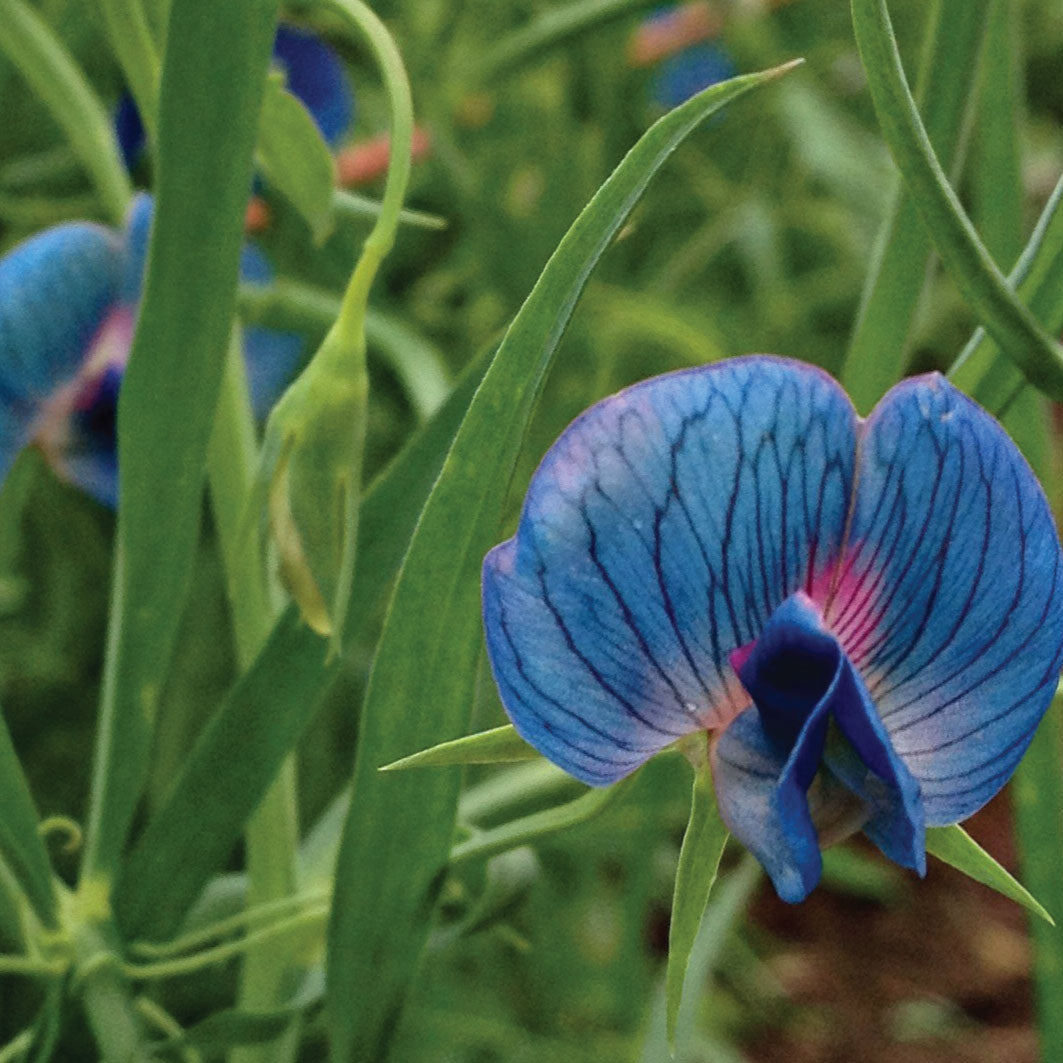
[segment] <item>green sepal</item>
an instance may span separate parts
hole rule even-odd
[[[944,827],[928,828],[926,832],[926,851],[971,878],[1021,905],[1054,926],[1055,920],[1036,898],[957,824]]]
[[[334,176],[333,158],[312,117],[303,103],[286,89],[282,74],[272,74],[267,81],[259,123],[257,147],[257,161],[269,184],[287,198],[310,227],[315,242],[319,245],[332,233],[335,221],[333,210]]]
[[[514,727],[510,724],[438,744],[380,767],[378,771],[393,771],[421,767],[518,762],[539,759],[541,755],[518,735]]]
[[[674,1052],[676,1031],[685,978],[693,946],[713,887],[716,881],[720,862],[729,833],[718,812],[708,761],[706,756],[700,764],[695,764],[690,816],[681,848],[674,890],[669,936],[666,978],[666,1026],[669,1049]]]
[[[345,616],[356,546],[368,397],[364,333],[346,339],[336,326],[327,335],[313,359],[280,400],[269,416],[254,490],[251,495],[245,528],[251,528],[267,493],[271,535],[279,557],[281,576],[307,624],[322,636],[331,636],[333,648],[338,651],[341,633],[337,617]]]

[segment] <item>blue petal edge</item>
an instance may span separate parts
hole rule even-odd
[[[748,704],[727,657],[757,637],[774,610],[796,590],[813,586],[837,557],[851,491],[857,421],[847,397],[828,375],[804,364],[763,356],[738,359],[647,380],[591,407],[567,429],[546,455],[530,484],[516,537],[488,553],[483,569],[483,609],[488,652],[503,703],[519,734],[557,764],[589,784],[604,785],[622,777],[683,734],[724,725]]]
[[[849,541],[838,594],[826,618],[865,680],[892,745],[920,786],[928,825],[946,825],[965,819],[988,801],[1012,775],[1054,693],[1063,661],[1063,558],[1052,514],[1036,478],[1012,441],[993,418],[936,373],[902,382],[883,399],[865,425]]]

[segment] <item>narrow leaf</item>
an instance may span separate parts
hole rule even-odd
[[[1005,869],[967,834],[959,824],[946,827],[928,828],[926,835],[926,851],[971,878],[1016,902],[1054,926],[1054,920],[1045,908]]]
[[[296,608],[290,607],[275,625],[266,644],[249,670],[244,673],[203,731],[165,803],[151,819],[123,869],[115,895],[116,913],[128,936],[158,940],[173,933],[211,875],[224,867],[232,848],[282,762],[298,740],[340,669],[339,661],[325,665],[320,638],[300,621]],[[450,398],[372,485],[362,503],[358,565],[347,628],[358,632],[376,611],[399,566],[420,509],[440,469],[445,453],[486,367],[491,351],[485,351],[461,378]],[[216,769],[218,765],[238,765],[237,778]],[[269,705],[268,726],[263,726],[262,703]],[[249,742],[248,727],[256,733],[255,742]]]
[[[529,843],[540,838],[589,821],[597,816],[629,789],[636,777],[632,776],[607,788],[592,789],[573,801],[510,821],[475,835],[455,845],[451,851],[449,861],[451,866],[476,859],[485,859]]]
[[[0,0],[0,50],[24,78],[66,135],[71,147],[93,180],[102,206],[115,224],[120,224],[128,207],[132,192],[112,129],[109,115],[82,71],[59,38],[33,7],[19,0]]]
[[[8,865],[15,879],[25,892],[37,916],[47,928],[57,927],[57,911],[51,864],[38,830],[38,816],[28,785],[5,722],[0,715],[0,852],[0,858]]]
[[[1051,332],[1063,328],[1063,178],[1057,184],[1042,213],[1031,237],[1009,277],[1009,282],[1016,290],[1018,296]],[[993,408],[998,408],[1001,399],[1011,394],[1024,379],[1011,360],[1002,354],[997,343],[981,327],[974,334],[947,374],[954,384]]]
[[[1029,380],[1052,397],[1063,398],[1063,351],[1014,293],[976,233],[937,160],[908,88],[884,0],[852,0],[852,13],[857,42],[884,137],[943,262],[985,328]]]
[[[566,234],[510,328],[464,420],[415,531],[392,601],[362,714],[350,812],[341,846],[329,943],[328,1012],[334,1060],[381,1059],[428,933],[435,897],[448,856],[460,783],[458,770],[381,774],[375,769],[412,749],[459,737],[466,728],[481,641],[479,575],[482,558],[495,539],[522,439],[543,380],[588,277],[654,174],[687,134],[727,102],[789,68],[780,69],[715,85],[659,120],[627,155]]]
[[[912,195],[898,183],[878,237],[841,380],[859,411],[866,412],[904,373],[909,338],[930,261],[931,243]],[[979,54],[986,31],[986,11],[990,0],[937,0],[929,6],[928,23],[916,95],[930,142],[947,173],[955,173],[964,126],[978,80]]]
[[[505,37],[491,48],[474,71],[474,77],[481,81],[489,81],[501,75],[511,73],[549,53],[563,44],[635,11],[652,7],[656,0],[578,0],[544,12],[529,24]]]
[[[1063,882],[1059,873],[1063,854],[1063,778],[1059,769],[1063,760],[1063,700],[1057,695],[1044,718],[1016,774],[1013,792],[1022,873],[1030,888],[1047,901],[1054,911],[1063,911]],[[1029,926],[1034,945],[1033,967],[1037,991],[1038,1026],[1043,1060],[1057,1059],[1063,1052],[1063,1011],[1058,1004],[1063,998],[1063,937],[1057,928],[1040,919],[1030,919]]]
[[[315,242],[322,243],[330,234],[334,225],[333,209],[334,163],[329,149],[305,105],[284,87],[282,77],[270,76],[264,95],[258,130],[258,161],[268,182],[289,200],[310,227]]]
[[[118,412],[120,494],[112,604],[83,873],[109,879],[118,862],[144,781],[155,713],[174,645],[194,561],[199,530],[205,457],[232,322],[257,117],[271,52],[277,0],[241,0],[218,5],[211,0],[186,0],[172,7],[161,88],[156,209],[143,299]]]
[[[674,890],[669,936],[666,982],[666,1028],[669,1047],[674,1051],[676,1030],[685,979],[692,950],[718,871],[728,834],[717,809],[710,771],[707,764],[695,771],[689,822],[682,842]]]
[[[539,759],[541,755],[522,739],[511,724],[496,728],[443,743],[402,758],[381,767],[379,771],[393,771],[419,767],[472,764],[484,764],[532,760]]]

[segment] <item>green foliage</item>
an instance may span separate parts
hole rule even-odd
[[[121,226],[134,186],[154,194],[158,211],[137,335],[121,401],[122,504],[118,521],[54,477],[37,451],[23,455],[0,492],[0,973],[0,1058],[321,1059],[654,1061],[741,1060],[749,1043],[828,1040],[870,990],[847,986],[826,1020],[789,996],[834,940],[853,942],[881,922],[918,938],[927,911],[979,912],[961,931],[935,916],[932,939],[959,953],[996,919],[978,887],[942,902],[940,875],[920,882],[859,845],[826,850],[823,884],[807,907],[785,911],[765,893],[746,917],[762,878],[754,860],[732,861],[705,770],[689,785],[676,757],[657,758],[620,786],[589,791],[534,753],[505,721],[483,655],[478,599],[481,556],[513,524],[526,477],[565,423],[596,398],[650,374],[762,349],[801,358],[840,374],[863,413],[907,369],[939,368],[1000,416],[1058,500],[1057,432],[1032,382],[1057,395],[1063,283],[1063,103],[1058,76],[1063,30],[1050,0],[891,0],[898,52],[883,0],[853,0],[856,34],[843,5],[790,4],[752,13],[714,4],[720,42],[741,72],[807,56],[805,68],[735,110],[720,106],[769,74],[729,82],[661,117],[652,92],[661,67],[633,66],[632,35],[655,4],[644,0],[392,0],[372,5],[390,30],[367,47],[357,0],[299,0],[284,9],[336,45],[357,97],[356,144],[391,129],[398,83],[408,74],[429,157],[412,165],[400,149],[386,186],[337,187],[341,170],[303,105],[268,67],[274,0],[0,1],[0,250],[46,226],[86,216]],[[247,507],[262,427],[252,424],[237,338],[261,327],[300,334],[305,366],[339,317],[361,390],[302,456],[299,534],[317,551],[334,652],[305,623],[276,577],[278,558],[253,546],[263,508]],[[1025,883],[1016,881],[998,830],[984,852],[959,826],[929,832],[928,851],[1031,912],[1043,1058],[1060,1054],[1060,910],[1061,746],[1059,704],[1054,705],[1012,788]],[[121,91],[139,103],[148,147],[127,177],[110,124]],[[332,505],[321,455],[339,438],[352,509]],[[241,244],[254,239],[276,272],[263,284],[237,280]],[[339,397],[319,358],[318,385],[302,402],[312,416]],[[263,231],[242,229],[251,187],[267,206]],[[85,851],[67,851],[63,817],[86,822]],[[954,1036],[982,1037],[986,1021],[972,1018]],[[918,75],[915,111],[900,59]]]

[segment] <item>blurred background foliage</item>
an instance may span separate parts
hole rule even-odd
[[[730,355],[773,351],[839,371],[894,174],[864,88],[846,4],[836,0],[748,3],[715,1],[720,46],[740,73],[806,56],[803,70],[726,112],[690,137],[653,185],[592,279],[551,376],[516,481],[513,515],[530,469],[559,430],[589,402],[641,377]],[[446,218],[444,230],[405,227],[372,302],[405,330],[396,342],[436,352],[452,375],[501,335],[570,222],[661,107],[654,97],[658,68],[632,64],[632,37],[650,4],[515,67],[483,65],[494,43],[560,4],[534,0],[383,0],[373,5],[400,44],[430,148],[414,169],[410,205]],[[1027,941],[1020,912],[937,865],[921,887],[861,848],[829,854],[827,885],[798,910],[780,905],[748,866],[732,860],[695,953],[680,1059],[724,1063],[734,1060],[1032,1060],[1035,1056]],[[664,1060],[662,985],[670,894],[686,810],[686,776],[664,761],[643,772],[635,793],[597,821],[448,880],[443,915],[398,1035],[394,1058],[415,1062]],[[0,700],[42,815],[84,815],[106,619],[113,516],[34,460],[22,496],[0,506]],[[94,198],[56,126],[0,59],[0,250],[45,225],[91,212]],[[210,535],[204,541],[159,724],[148,802],[162,795],[197,729],[231,683],[235,665],[220,562]],[[1018,3],[1028,109],[1021,130],[1027,232],[1063,165],[1063,9],[1056,0]],[[350,771],[360,702],[376,633],[369,625],[300,749],[301,811],[308,829],[336,797]],[[258,238],[280,275],[339,292],[368,226],[345,225],[320,249],[289,205],[267,193],[270,221]],[[367,477],[384,467],[422,415],[386,351],[370,337],[371,393]],[[927,285],[913,343],[912,368],[944,367],[970,334],[973,319],[948,280],[936,272]],[[79,0],[42,0],[36,5],[75,54],[104,99],[116,102],[123,87],[92,5]],[[386,128],[387,107],[365,56],[340,44],[357,96],[356,141]],[[166,1004],[189,1022],[204,1014],[234,974],[225,968],[172,986]],[[0,978],[0,1042],[22,1028],[36,1001],[28,983]],[[891,9],[909,71],[914,71],[926,7],[924,0],[894,0]],[[982,814],[973,832],[1006,863],[1012,856],[1006,793]],[[475,724],[489,727],[503,718],[491,683],[484,681]],[[471,821],[494,776],[473,771],[463,807]],[[69,1029],[60,1058],[85,1059],[86,1031]],[[52,847],[59,869],[72,874],[75,859]],[[321,1042],[310,1039],[305,1058],[321,1058]]]

